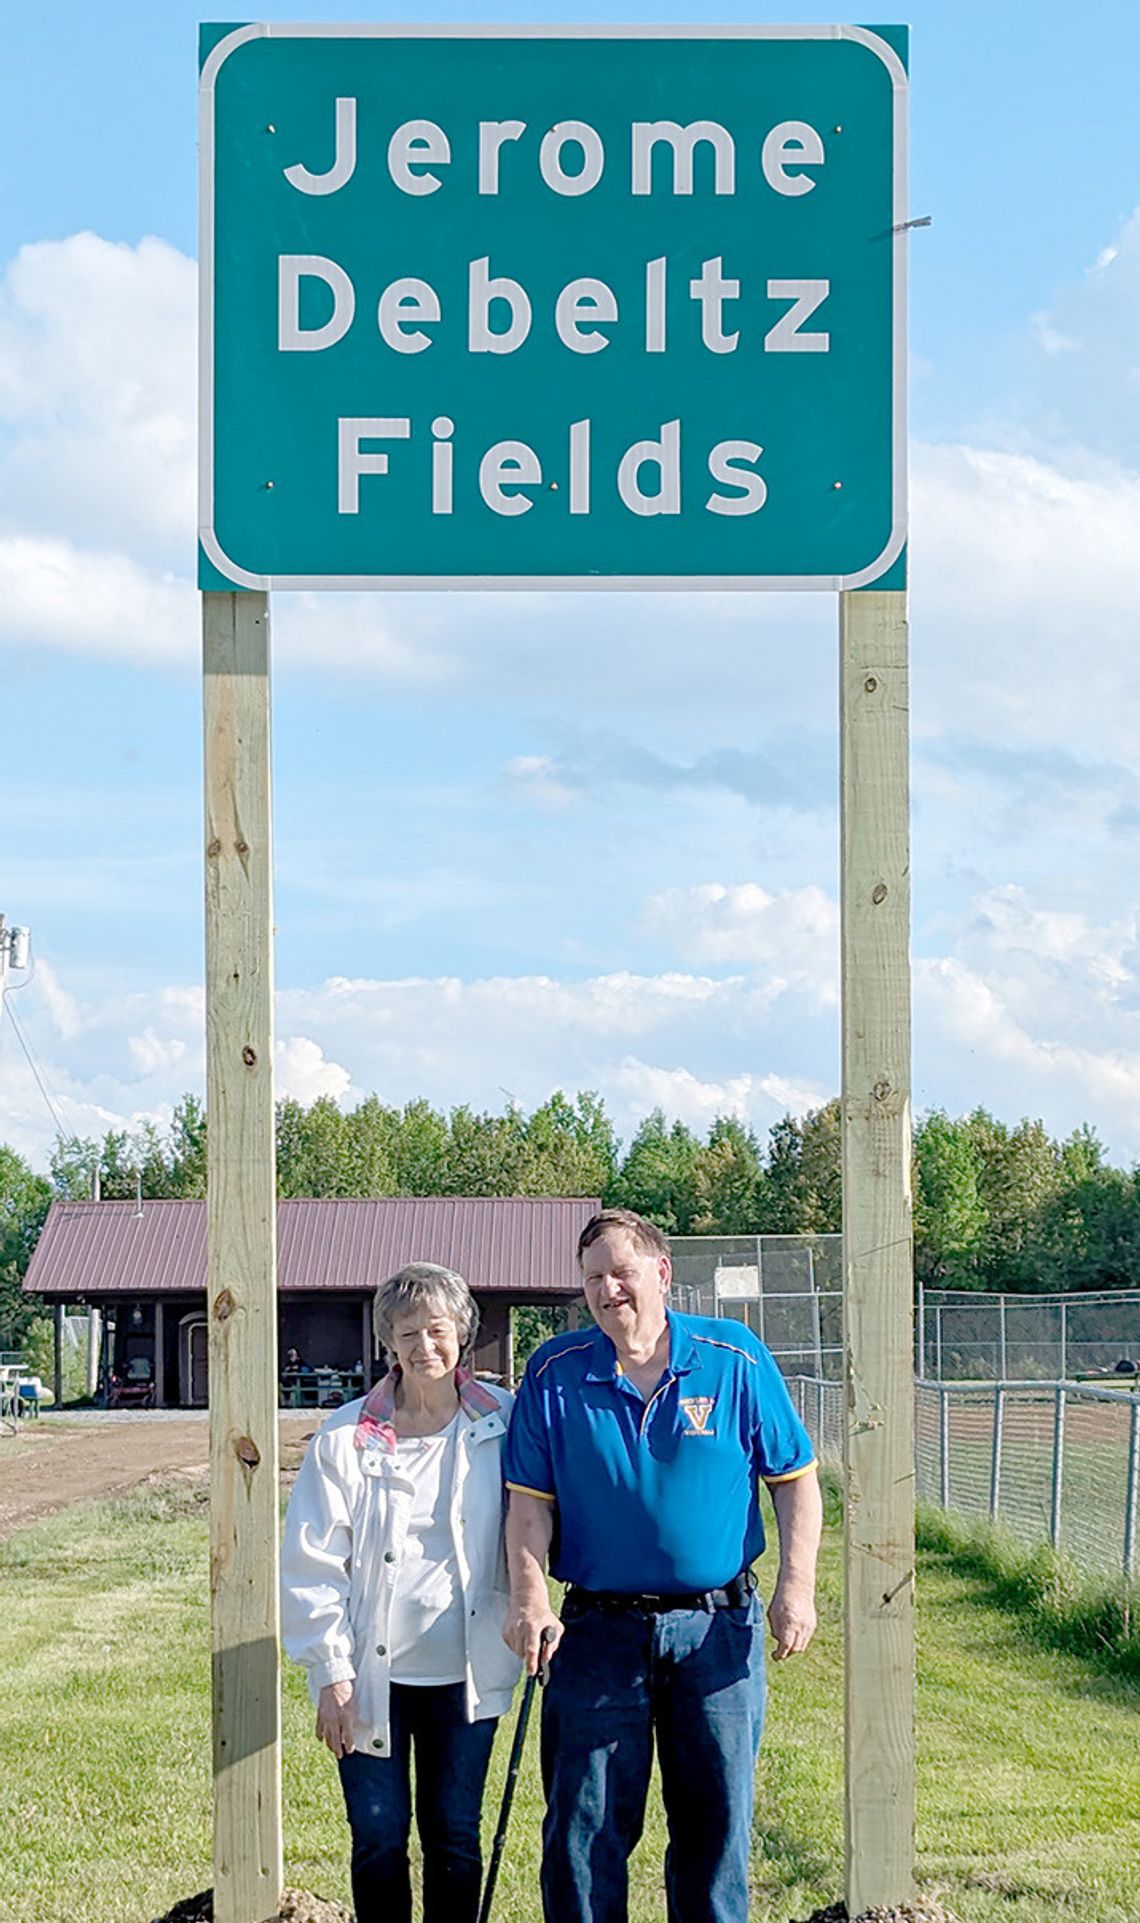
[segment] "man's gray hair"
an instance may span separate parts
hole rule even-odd
[[[384,1282],[377,1291],[373,1303],[373,1328],[378,1342],[391,1353],[393,1327],[402,1315],[426,1308],[446,1315],[454,1321],[459,1339],[460,1359],[465,1360],[474,1343],[479,1324],[479,1309],[462,1275],[435,1263],[418,1262],[406,1265]]]

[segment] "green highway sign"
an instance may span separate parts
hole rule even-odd
[[[905,545],[905,29],[899,27],[547,28],[214,25],[201,28],[201,585],[214,588],[553,587],[853,588],[884,578]]]

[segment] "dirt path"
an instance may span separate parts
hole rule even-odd
[[[208,1467],[208,1429],[204,1417],[149,1421],[141,1415],[128,1421],[106,1422],[80,1419],[61,1427],[45,1422],[22,1428],[18,1438],[0,1438],[0,1540],[73,1504],[125,1493],[156,1474],[202,1471]],[[281,1415],[281,1466],[296,1467],[306,1439],[316,1426],[315,1412]],[[5,1453],[10,1439],[12,1455]]]

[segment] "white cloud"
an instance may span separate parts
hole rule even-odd
[[[676,971],[655,975],[622,972],[563,983],[546,976],[329,980],[311,987],[283,990],[276,999],[278,1089],[308,1104],[320,1095],[351,1102],[368,1089],[397,1104],[421,1095],[443,1108],[462,1102],[498,1110],[507,1088],[528,1109],[558,1088],[600,1088],[624,1131],[660,1102],[685,1115],[744,1114],[766,1125],[790,1102],[802,1107],[814,1099],[815,1081],[801,1074],[771,1009],[783,990],[761,973],[718,979]],[[134,1126],[141,1117],[164,1123],[181,1092],[203,1089],[202,993],[189,988],[76,996],[79,1024],[69,1040],[59,1035],[32,987],[25,1024],[65,1129],[81,1134]],[[4,1139],[43,1165],[50,1151],[56,1123],[9,1048],[0,1058],[0,1106],[5,1114]]]
[[[643,918],[649,931],[669,938],[682,958],[708,964],[752,962],[773,968],[781,985],[803,986],[819,1003],[833,1003],[837,994],[839,922],[837,905],[821,889],[813,885],[772,894],[753,882],[730,887],[716,881],[686,888],[671,888],[649,898]]]
[[[429,686],[449,680],[456,671],[452,632],[433,608],[425,608],[421,598],[344,593],[329,594],[289,593],[274,596],[272,620],[275,658],[283,665],[360,678],[375,678]]]
[[[919,734],[946,734],[1016,745],[1056,742],[1070,753],[1131,758],[1140,717],[1134,666],[1134,609],[1140,602],[1140,475],[1106,463],[1070,471],[1036,458],[962,446],[916,449],[912,621],[914,640],[914,717]]]
[[[348,1095],[352,1085],[350,1073],[337,1063],[326,1060],[321,1047],[309,1037],[295,1036],[286,1041],[277,1043],[275,1051],[275,1082],[279,1096],[291,1098],[307,1106],[319,1098],[330,1098],[337,1102]]]
[[[146,1077],[159,1071],[179,1067],[186,1062],[189,1052],[187,1041],[179,1037],[161,1037],[153,1025],[149,1025],[141,1034],[128,1037],[127,1045],[131,1059],[140,1077]]]
[[[1138,207],[1123,223],[1113,240],[1100,249],[1090,269],[1057,292],[1048,312],[1034,317],[1032,325],[1044,357],[1036,370],[1036,386],[1023,405],[1023,427],[1030,425],[1047,445],[1090,448],[1134,465],[1140,437],[1140,211]],[[1080,352],[1056,352],[1055,341],[1076,343]]]
[[[195,658],[198,631],[196,598],[188,582],[150,574],[122,553],[84,551],[65,539],[0,534],[0,643],[23,649],[33,645],[153,668],[187,664]]]
[[[614,1074],[614,1084],[633,1114],[646,1114],[659,1107],[671,1116],[704,1130],[718,1115],[747,1120],[757,1084],[752,1076],[742,1075],[720,1082],[700,1080],[689,1069],[656,1067],[628,1056],[618,1065]]]
[[[800,1114],[835,1093],[838,1076],[837,1010],[819,990],[826,966],[799,982],[780,961],[799,914],[806,957],[818,926],[821,954],[834,927],[834,905],[805,889],[786,900],[719,885],[657,897],[652,910],[693,939],[750,951],[723,977],[673,968],[656,974],[622,970],[563,981],[548,975],[353,977],[282,989],[277,998],[279,1088],[307,1104],[320,1095],[350,1103],[371,1089],[393,1104],[421,1095],[442,1108],[461,1102],[498,1110],[507,1091],[528,1110],[556,1089],[598,1088],[625,1137],[654,1106],[702,1128],[717,1114],[738,1115],[762,1130],[788,1108]],[[1140,911],[1126,903],[1116,918],[1102,920],[1019,885],[983,890],[915,966],[915,1106],[937,1103],[959,1114],[981,1103],[1009,1119],[1038,1113],[1055,1135],[1092,1121],[1118,1161],[1140,1153]],[[203,1086],[202,996],[197,986],[132,992],[80,991],[41,961],[39,974],[19,996],[20,1017],[53,1107],[67,1130],[88,1135],[150,1118],[163,1125],[180,1093]],[[3,1137],[44,1165],[56,1121],[8,1029],[0,1058]]]
[[[573,786],[562,777],[563,772],[554,758],[546,755],[520,755],[510,759],[503,765],[502,774],[509,788],[539,809],[560,812],[573,805],[579,798]]]
[[[194,263],[162,240],[147,237],[134,248],[84,233],[24,246],[9,266],[0,289],[0,420],[9,436],[0,482],[0,518],[28,532],[73,539],[81,545],[133,551],[141,544],[168,562],[178,555],[186,566],[193,551],[195,513],[196,269]]]
[[[746,1073],[719,1080],[702,1080],[686,1068],[655,1066],[629,1055],[611,1070],[608,1083],[614,1098],[626,1113],[638,1120],[659,1108],[671,1119],[679,1119],[702,1135],[719,1116],[765,1127],[789,1111],[799,1116],[827,1101],[831,1092],[818,1085],[798,1085],[778,1075],[755,1076]]]
[[[1080,343],[1070,335],[1063,334],[1054,327],[1046,313],[1038,312],[1031,317],[1031,325],[1039,344],[1048,355],[1077,352],[1080,348]]]
[[[61,985],[56,971],[50,962],[39,958],[33,951],[32,970],[22,986],[30,988],[34,982],[37,995],[50,1017],[59,1037],[68,1041],[81,1031],[82,1017],[77,999]],[[17,985],[8,991],[15,997],[22,991]]]

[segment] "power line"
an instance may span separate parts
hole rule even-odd
[[[22,1049],[37,1085],[54,1120],[59,1134],[65,1140],[70,1139],[70,1132],[66,1129],[35,1059],[34,1052],[25,1036],[9,999],[9,991],[5,990],[0,1002],[0,1010],[6,1013]]]

